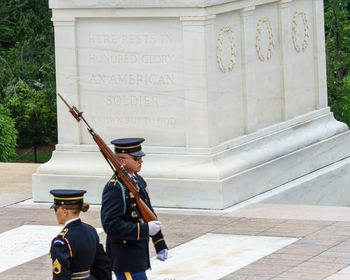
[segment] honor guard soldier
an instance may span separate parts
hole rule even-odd
[[[70,190],[58,189],[49,191],[54,197],[54,204],[50,207],[55,209],[56,217],[59,224],[64,224],[64,227],[60,234],[52,240],[50,253],[52,260],[52,266],[53,280],[69,280],[73,279],[102,280],[112,280],[112,273],[108,257],[107,257],[95,228],[82,222],[79,217],[80,211],[86,212],[89,208],[89,204],[83,202],[83,196],[86,191],[82,190]]]
[[[102,200],[101,217],[103,228],[107,234],[106,247],[106,251],[111,261],[112,269],[115,273],[118,280],[143,280],[147,279],[146,272],[150,267],[149,250],[149,238],[151,237],[159,260],[165,261],[168,256],[168,249],[161,231],[161,223],[158,221],[153,221],[146,223],[142,221],[132,193],[127,189],[115,174],[106,185],[103,191]],[[141,145],[144,140],[143,138],[123,138],[111,141],[115,148],[115,153],[118,159],[128,173],[135,178],[138,183],[140,197],[153,212],[146,183],[142,177],[137,174],[141,169],[142,165],[142,157],[146,155],[142,150]]]

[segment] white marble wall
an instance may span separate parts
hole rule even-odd
[[[195,4],[176,9],[167,1],[163,1],[162,15],[157,3],[151,1],[152,9],[128,0],[129,5],[118,1],[52,1],[49,6],[53,9],[53,21],[55,26],[57,63],[58,91],[84,111],[103,137],[107,139],[130,136],[130,130],[147,138],[148,145],[188,147],[211,147],[231,139],[327,106],[326,102],[324,58],[324,43],[317,38],[323,38],[316,8],[323,3],[309,0],[244,2],[240,5],[234,1],[207,1],[204,8],[196,8]],[[58,112],[60,118],[59,143],[91,144],[91,138],[83,127],[73,133],[64,129],[71,121],[59,102]],[[185,5],[181,2],[174,1],[173,5]]]
[[[82,1],[50,0],[55,28],[57,89],[66,99],[84,112],[85,117],[106,142],[118,137],[146,137],[144,148],[147,153],[142,174],[155,184],[153,195],[158,206],[165,206],[222,208],[287,182],[312,171],[301,164],[299,171],[278,181],[271,179],[280,173],[278,169],[268,169],[268,176],[262,185],[245,193],[244,180],[238,179],[240,172],[250,173],[252,169],[290,154],[346,131],[347,127],[333,119],[327,106],[322,0],[240,1],[227,0],[187,1],[174,0],[150,1],[86,0]],[[78,182],[77,175],[88,189],[98,185],[97,193],[103,187],[100,182],[110,177],[110,170],[98,153],[97,148],[83,124],[78,124],[70,115],[62,102],[58,101],[58,144],[51,161],[41,166],[33,177],[33,192],[35,200],[45,200],[49,181],[68,187]],[[196,188],[203,189],[202,200],[194,204],[184,202]],[[179,190],[170,200],[162,197],[175,188]],[[316,167],[332,164],[334,159],[326,153],[327,160]],[[251,176],[252,184],[259,183],[261,174]],[[304,126],[313,127],[302,134],[298,128]],[[293,165],[287,162],[282,168],[290,169]],[[95,196],[91,201],[100,202]],[[213,201],[206,205],[206,198]]]

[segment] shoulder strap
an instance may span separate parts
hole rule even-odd
[[[123,215],[125,214],[126,210],[126,203],[125,192],[124,187],[120,182],[119,180],[117,181],[119,186],[120,186],[122,194],[123,204],[124,205],[123,210]]]

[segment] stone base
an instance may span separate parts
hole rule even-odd
[[[150,190],[153,206],[160,207],[198,208],[207,209],[223,209],[298,179],[304,187],[296,184],[295,188],[307,190],[309,186],[301,178],[315,171],[323,168],[350,157],[350,133],[346,125],[335,120],[327,107],[299,117],[233,140],[212,148],[202,149],[145,146],[144,149],[147,155],[144,159],[142,174],[147,181]],[[86,200],[91,203],[100,204],[102,188],[113,173],[95,145],[87,145],[71,146],[58,144],[49,162],[40,166],[33,176],[33,201],[52,201],[48,191],[53,188],[79,188],[87,190]],[[312,187],[322,186],[323,180],[316,180],[312,182]],[[321,176],[332,177],[332,172],[325,171]],[[332,179],[332,184],[336,184],[336,178]]]
[[[259,199],[259,202],[263,203],[292,204],[313,205],[334,206],[350,206],[350,157],[345,159],[311,173],[286,184],[271,191]]]

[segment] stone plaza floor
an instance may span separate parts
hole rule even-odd
[[[269,279],[278,280],[341,280],[350,279],[350,208],[343,207],[294,205],[262,204],[256,203],[241,207],[234,207],[221,211],[185,210],[158,208],[157,213],[163,224],[163,232],[169,248],[169,260],[163,263],[152,259],[153,270],[149,272],[149,279],[179,280],[186,279],[265,280]],[[17,258],[31,252],[31,248],[37,248],[26,230],[39,225],[51,230],[57,230],[52,226],[58,226],[53,211],[49,209],[49,204],[31,203],[31,175],[39,165],[23,163],[0,163],[0,280],[32,280],[51,279],[51,262],[48,252],[30,257],[25,262],[15,265],[11,263]],[[81,214],[81,219],[97,228],[101,228],[99,206],[92,206],[88,212]],[[10,235],[20,229],[25,231],[14,241]],[[105,240],[105,233],[101,232],[100,237],[103,244]],[[151,257],[155,255],[154,249],[150,246]],[[8,251],[12,246],[14,251]]]

